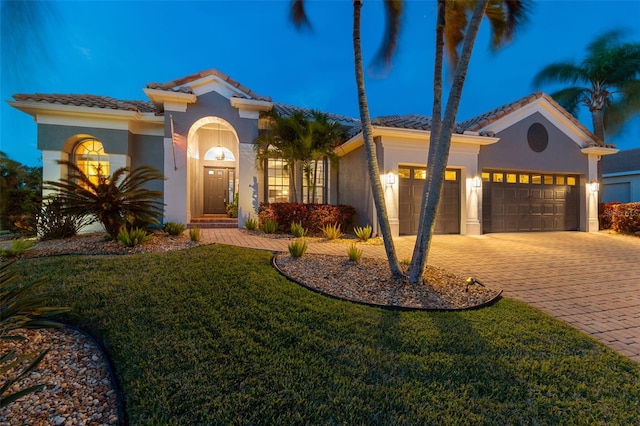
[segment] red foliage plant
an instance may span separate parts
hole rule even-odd
[[[347,232],[351,230],[353,226],[353,221],[356,211],[352,206],[346,205],[314,204],[290,203],[261,203],[259,207],[259,216],[261,223],[268,219],[275,220],[281,229],[289,230],[292,222],[298,222],[311,233],[320,233],[325,225],[339,223],[343,232]]]
[[[599,228],[602,230],[611,229],[612,225],[612,218],[614,214],[613,207],[622,203],[619,202],[610,202],[606,203],[599,203],[599,212],[598,216],[599,220]]]
[[[611,217],[611,229],[617,232],[627,234],[640,234],[640,202],[633,202],[635,203],[617,204],[612,207],[613,213]]]

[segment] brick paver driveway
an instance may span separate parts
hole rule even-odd
[[[491,287],[505,290],[503,296],[523,301],[565,321],[634,360],[640,363],[640,238],[612,235],[604,233],[559,232],[549,233],[488,234],[480,236],[441,235],[434,237],[429,263],[461,274],[473,276]],[[288,241],[251,236],[241,230],[203,230],[204,240],[286,252]],[[344,244],[326,244],[310,243],[309,252],[346,255]],[[415,237],[401,237],[395,240],[399,259],[411,257]],[[384,257],[383,246],[365,246],[364,256]]]
[[[636,361],[640,363],[640,238],[599,233],[595,234],[579,232],[488,234],[476,237],[454,236],[437,236],[432,246],[430,264],[475,277],[494,288],[502,288],[505,296],[523,301],[567,322]],[[408,249],[407,243],[413,244],[413,238],[406,242],[402,238],[397,241],[403,252]]]

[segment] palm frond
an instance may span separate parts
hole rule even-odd
[[[579,105],[584,102],[585,96],[588,96],[589,90],[581,87],[570,87],[558,91],[551,94],[552,98],[561,105],[564,109],[575,117],[577,117]]]

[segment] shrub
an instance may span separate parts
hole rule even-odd
[[[372,232],[372,228],[369,224],[364,227],[355,227],[354,230],[355,235],[360,239],[364,241],[367,241],[371,236]]]
[[[163,231],[164,231],[170,235],[179,235],[183,233],[185,231],[186,227],[185,225],[181,223],[172,222],[168,222],[163,225]]]
[[[358,262],[362,256],[363,250],[358,248],[354,243],[352,243],[349,248],[348,253],[349,260],[354,262]]]
[[[14,257],[32,247],[34,243],[32,240],[26,240],[22,238],[17,239],[13,239],[11,242],[11,247],[7,249],[0,250],[0,255],[7,257]]]
[[[233,218],[237,218],[238,216],[238,200],[239,194],[235,192],[234,196],[233,201],[228,203],[226,206],[226,210],[228,217]]]
[[[72,213],[63,213],[62,208],[62,201],[57,197],[53,197],[43,201],[40,211],[36,215],[37,231],[41,240],[46,240],[64,238],[76,235],[80,229],[94,221],[92,218]]]
[[[411,259],[409,258],[403,258],[401,261],[402,264],[408,266],[411,264]]]
[[[277,221],[284,229],[289,229],[293,222],[298,222],[311,233],[316,234],[320,234],[324,226],[328,224],[338,223],[345,230],[350,230],[352,226],[355,210],[352,206],[344,205],[312,204],[290,203],[261,203],[259,209],[259,217],[262,222],[268,219]]]
[[[278,225],[277,221],[269,219],[268,219],[263,222],[263,231],[268,234],[271,234],[277,231],[278,227]]]
[[[201,232],[200,228],[196,227],[194,228],[189,229],[189,233],[190,241],[195,242],[199,242],[201,238]]]
[[[288,249],[290,254],[293,258],[298,258],[303,256],[306,251],[308,247],[308,246],[307,242],[303,239],[298,239],[294,241],[293,241],[288,245]]]
[[[162,191],[152,190],[146,188],[149,182],[166,179],[161,172],[150,166],[141,166],[131,170],[125,167],[117,169],[110,177],[102,173],[98,167],[97,180],[87,175],[74,163],[70,161],[59,161],[58,163],[67,167],[68,171],[68,177],[57,181],[45,181],[45,189],[57,191],[62,205],[62,213],[69,213],[81,212],[85,216],[95,218],[113,238],[117,237],[123,224],[133,227],[143,224],[159,224],[157,218],[162,216],[163,205],[160,200],[163,195]]]
[[[619,233],[630,234],[640,233],[640,202],[635,202],[633,203],[619,204],[612,206],[613,214],[611,218],[611,229]]]
[[[611,229],[612,225],[612,218],[614,214],[614,206],[622,203],[619,202],[612,202],[608,203],[599,203],[599,212],[598,216],[599,220],[599,226],[601,230]]]
[[[122,226],[117,236],[117,241],[121,244],[127,247],[134,247],[145,242],[149,241],[152,237],[145,229],[139,228],[133,228],[129,230],[124,226]]]
[[[332,225],[325,225],[322,230],[324,236],[329,239],[332,240],[337,239],[343,236],[344,235],[341,230],[339,224],[336,223]]]
[[[305,236],[307,232],[307,229],[303,228],[300,222],[293,222],[292,221],[290,230],[293,235],[299,238]]]
[[[245,228],[249,230],[254,231],[258,229],[259,227],[259,223],[258,219],[250,215],[245,221],[244,224]]]
[[[39,286],[45,281],[39,280],[24,284],[17,283],[16,275],[11,267],[12,262],[0,264],[0,342],[11,340],[25,340],[24,336],[14,333],[8,334],[12,331],[29,328],[47,328],[60,326],[59,324],[46,319],[69,309],[66,308],[52,307],[44,307],[47,297],[38,292]],[[37,367],[50,349],[46,349],[38,353],[19,355],[14,352],[0,353],[0,376],[6,379],[0,387],[0,408],[4,408],[11,403],[27,394],[42,388],[45,384],[39,384],[31,386],[13,393],[8,393],[9,389]],[[29,363],[23,367],[25,362]]]

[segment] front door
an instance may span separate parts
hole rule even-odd
[[[235,175],[233,168],[204,167],[204,201],[203,214],[226,214],[226,206],[228,202],[233,201],[233,194]]]

